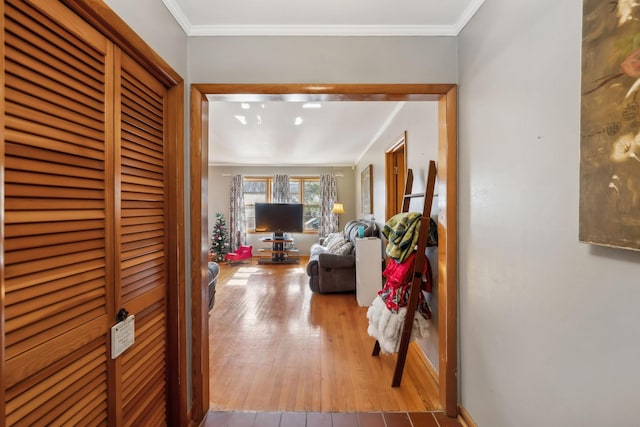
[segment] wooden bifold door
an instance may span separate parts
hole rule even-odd
[[[167,292],[168,240],[167,211],[166,88],[111,41],[57,0],[27,1],[4,1],[3,133],[2,146],[3,163],[2,250],[2,342],[3,352],[1,425],[162,425],[168,423]],[[118,357],[111,359],[111,328],[121,307],[135,316],[135,343]]]

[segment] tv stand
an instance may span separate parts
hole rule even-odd
[[[275,232],[271,238],[264,238],[260,240],[265,243],[271,243],[271,248],[262,248],[258,251],[267,255],[258,259],[258,264],[296,264],[300,261],[297,256],[298,250],[293,246],[294,240],[290,238],[286,238],[283,233],[279,233]]]

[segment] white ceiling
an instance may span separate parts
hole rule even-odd
[[[162,0],[188,36],[221,35],[445,35],[456,36],[485,0],[293,0]]]
[[[366,149],[386,127],[402,106],[403,102],[380,101],[376,102],[362,101],[333,101],[313,104],[322,108],[303,108],[304,103],[279,101],[245,103],[216,101],[210,103],[209,139],[209,165],[320,165],[353,166]]]
[[[287,0],[162,0],[188,36],[310,36],[456,36],[482,4],[484,0]],[[269,101],[264,103],[252,102],[248,110],[242,110],[240,102],[217,101],[210,103],[209,164],[226,165],[354,165],[367,148],[385,128],[402,104],[394,102],[323,102],[321,109],[302,109],[302,103]],[[242,125],[235,115],[244,115],[247,122]],[[296,126],[293,121],[300,116],[304,122]]]

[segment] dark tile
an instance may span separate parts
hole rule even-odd
[[[439,427],[432,413],[430,412],[410,412],[409,415],[413,426],[418,427],[418,426],[423,427]]]
[[[409,418],[408,413],[404,412],[384,412],[384,418],[386,422],[387,427],[412,427],[411,422]]]
[[[333,427],[358,427],[358,419],[356,413],[333,413],[332,416]]]
[[[209,411],[202,426],[203,427],[228,427],[229,425],[228,423],[231,413],[227,412],[217,412]]]
[[[306,427],[332,427],[332,413],[307,413],[306,423]]]
[[[447,416],[442,412],[434,412],[433,414],[436,419],[441,427],[460,427],[463,425],[455,418],[451,418]]]
[[[273,413],[267,412],[257,413],[254,423],[254,427],[279,427],[280,423],[281,415],[280,413],[272,412]]]
[[[376,412],[374,413],[358,413],[359,427],[386,427],[384,421],[383,416],[381,412]]]
[[[209,412],[203,426],[206,427],[253,427],[256,416],[256,412]]]
[[[229,421],[229,427],[253,427],[256,416],[256,412],[232,412]]]
[[[306,421],[306,413],[284,412],[281,417],[280,427],[305,427]]]

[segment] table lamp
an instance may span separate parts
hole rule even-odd
[[[335,203],[333,204],[332,213],[336,215],[338,224],[338,229],[339,227],[339,215],[344,213],[344,207],[342,203]]]

